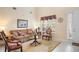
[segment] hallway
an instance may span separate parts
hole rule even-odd
[[[79,47],[75,46],[73,46],[71,41],[66,41],[64,42],[63,42],[52,51],[53,52],[79,52]]]

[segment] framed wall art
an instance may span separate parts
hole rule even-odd
[[[17,28],[27,28],[28,26],[28,20],[18,19],[17,20]]]
[[[64,20],[61,16],[58,20],[59,23],[63,23]]]

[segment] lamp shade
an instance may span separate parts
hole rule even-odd
[[[0,31],[5,30],[5,27],[4,26],[0,26]]]

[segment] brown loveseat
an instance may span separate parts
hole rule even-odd
[[[31,29],[22,29],[18,30],[11,30],[10,32],[10,36],[23,42],[24,42],[28,40],[33,39],[33,30]]]

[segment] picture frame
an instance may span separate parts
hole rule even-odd
[[[28,26],[28,20],[18,19],[17,20],[17,28],[27,28]]]

